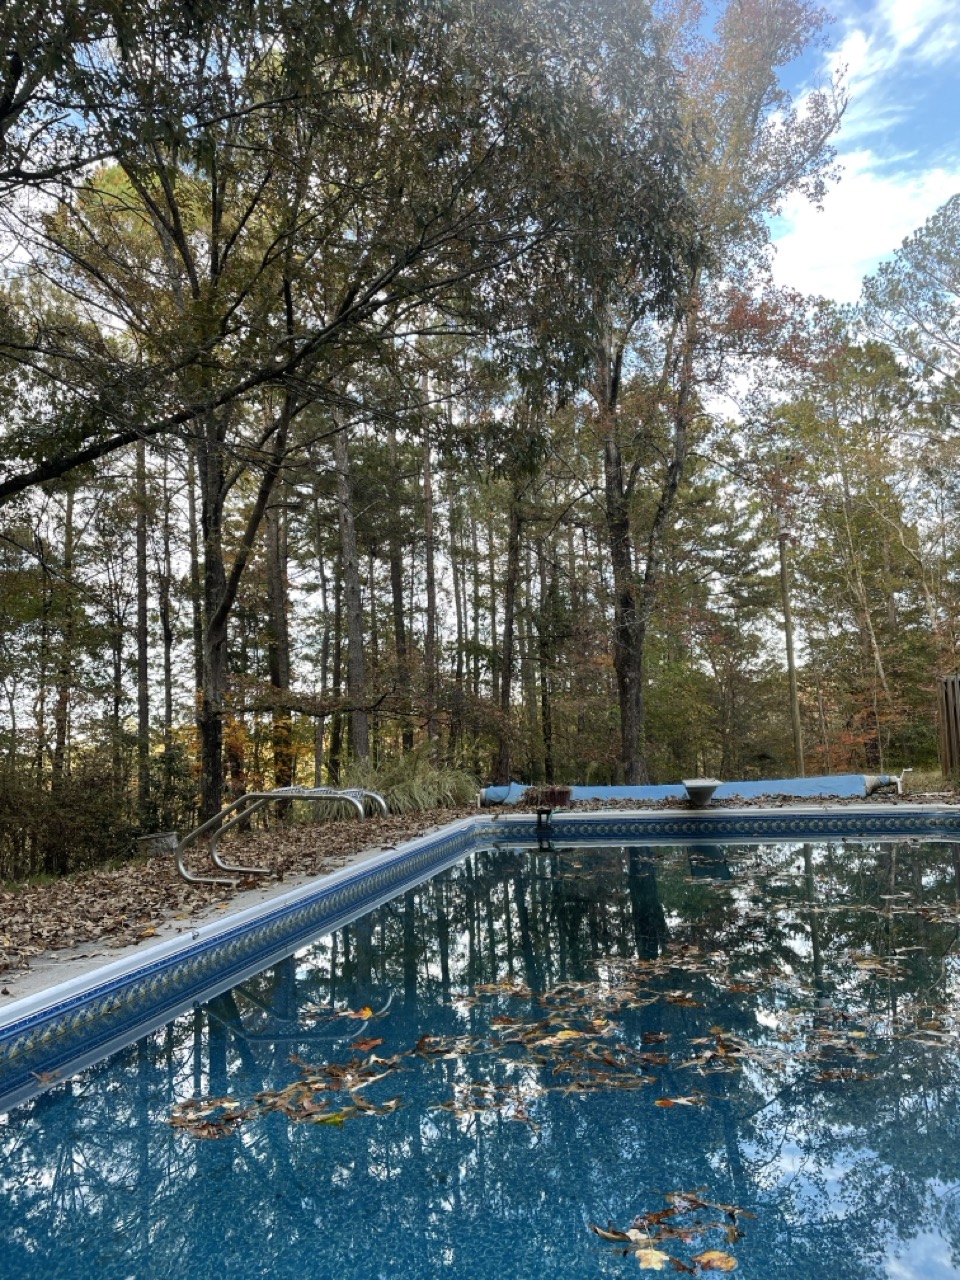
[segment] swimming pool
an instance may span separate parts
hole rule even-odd
[[[522,848],[509,840],[465,855],[434,875],[11,1111],[0,1127],[0,1276],[144,1279],[188,1275],[332,1277],[598,1277],[733,1268],[746,1277],[960,1276],[960,1095],[958,1022],[960,845],[934,840],[593,845]]]

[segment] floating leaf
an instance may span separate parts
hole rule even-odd
[[[663,1270],[666,1265],[675,1261],[668,1253],[655,1248],[644,1248],[637,1250],[635,1256],[641,1268],[653,1270]]]
[[[356,1049],[362,1052],[368,1052],[384,1043],[383,1038],[365,1038],[357,1041],[351,1044],[351,1048]]]
[[[369,1006],[364,1006],[357,1011],[347,1010],[343,1010],[339,1012],[339,1016],[344,1017],[368,1020],[374,1016],[374,1010]]]
[[[342,1109],[342,1110],[321,1115],[313,1115],[309,1117],[311,1121],[318,1124],[331,1125],[342,1127],[345,1119],[355,1114],[357,1109],[352,1107]]]
[[[737,1269],[738,1263],[731,1255],[719,1250],[709,1250],[695,1256],[692,1260],[704,1270],[730,1272]]]

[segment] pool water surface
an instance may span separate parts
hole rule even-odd
[[[4,1280],[152,1280],[198,1276],[380,1280],[634,1277],[650,1272],[848,1280],[960,1277],[960,844],[928,842],[485,849],[18,1108],[0,1120],[0,1277]]]

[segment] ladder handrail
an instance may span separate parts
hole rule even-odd
[[[176,866],[179,874],[187,883],[201,883],[218,884],[235,887],[238,881],[233,876],[199,875],[190,871],[183,862],[184,854],[204,835],[211,832],[208,841],[210,859],[220,870],[241,875],[270,875],[270,868],[246,866],[224,862],[217,851],[218,841],[225,832],[235,827],[272,802],[300,800],[344,802],[356,809],[358,817],[362,821],[366,816],[364,800],[372,800],[386,816],[389,810],[383,797],[378,793],[361,788],[303,787],[290,786],[263,792],[248,792],[232,801],[212,817],[187,834],[178,844],[175,853]]]

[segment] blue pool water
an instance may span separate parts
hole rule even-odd
[[[0,1119],[0,1277],[4,1280],[160,1280],[199,1277],[381,1280],[634,1277],[655,1270],[699,1274],[734,1265],[743,1277],[850,1280],[960,1277],[960,1078],[958,1058],[960,846],[942,843],[496,849],[480,852]]]

